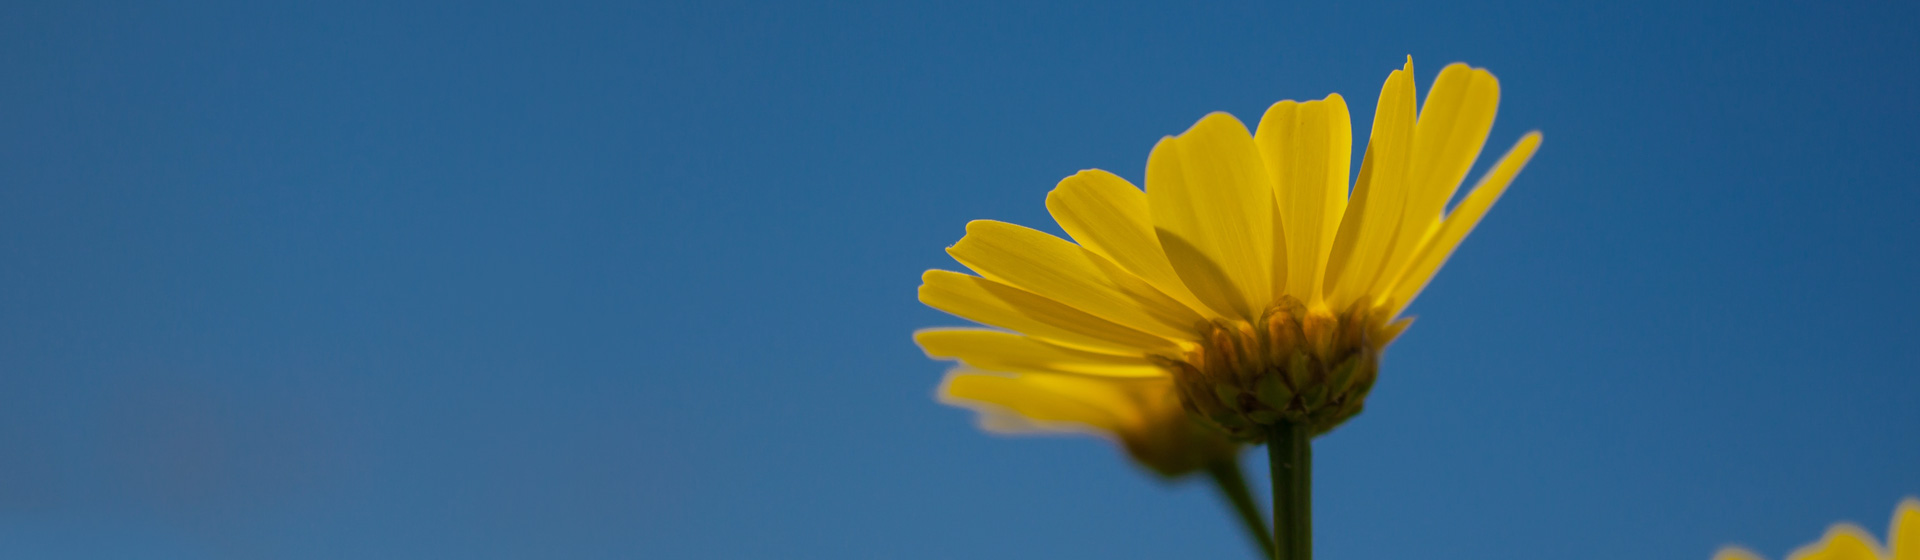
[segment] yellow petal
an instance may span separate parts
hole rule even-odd
[[[1124,179],[1106,171],[1091,168],[1063,179],[1047,197],[1046,204],[1053,217],[1070,236],[1084,248],[1105,257],[1148,282],[1164,294],[1211,318],[1222,316],[1195,297],[1175,272],[1155,234],[1147,195]]]
[[[1764,560],[1756,554],[1748,550],[1737,547],[1725,547],[1716,552],[1712,560]]]
[[[987,370],[1015,372],[1057,372],[1116,377],[1155,377],[1168,375],[1164,370],[1141,357],[1090,352],[1061,346],[1013,333],[978,329],[925,329],[915,333],[915,340],[929,357],[939,359],[957,359],[969,366]]]
[[[1417,106],[1412,62],[1410,56],[1403,69],[1392,72],[1383,86],[1378,102],[1371,134],[1359,174],[1329,257],[1326,279],[1329,304],[1336,309],[1345,309],[1354,302],[1368,296],[1375,285],[1382,282],[1378,277],[1400,226],[1407,193],[1405,177],[1411,155]]]
[[[1275,188],[1280,227],[1284,232],[1286,262],[1284,292],[1312,305],[1321,303],[1325,264],[1346,208],[1352,136],[1350,117],[1343,98],[1335,93],[1324,100],[1304,102],[1282,101],[1271,106],[1259,124],[1255,139]]]
[[[1102,256],[1067,241],[1039,231],[1008,223],[977,219],[967,225],[967,235],[947,251],[951,256],[984,277],[1005,283],[1128,327],[1173,339],[1192,338],[1197,325],[1205,319],[1185,305],[1163,294],[1149,283]]]
[[[1078,348],[1111,353],[1136,354],[1147,352],[1176,353],[1180,348],[1169,340],[1108,321],[1060,303],[999,282],[950,271],[930,270],[923,274],[923,283],[918,290],[921,303],[966,319],[1019,332],[1056,343]]]
[[[1147,192],[1156,233],[1172,265],[1194,295],[1214,309],[1232,313],[1251,320],[1273,297],[1274,266],[1279,245],[1271,183],[1250,134],[1242,123],[1226,113],[1212,113],[1179,136],[1164,138],[1150,153],[1147,174]]]
[[[1857,526],[1843,523],[1833,526],[1819,542],[1800,548],[1789,555],[1788,560],[1881,560],[1880,552],[1875,544],[1873,537]]]
[[[1416,124],[1412,156],[1405,180],[1408,188],[1405,212],[1384,272],[1386,281],[1396,278],[1412,260],[1423,239],[1437,229],[1441,213],[1482,149],[1494,119],[1499,97],[1498,81],[1487,71],[1456,63],[1444,68],[1429,92]]]
[[[1543,137],[1537,130],[1527,134],[1483,177],[1418,251],[1403,276],[1392,285],[1388,301],[1396,314],[1416,297],[1468,233],[1474,228],[1538,149]]]
[[[1910,497],[1903,500],[1897,508],[1888,534],[1889,548],[1892,560],[1920,560],[1920,499]]]
[[[1004,375],[963,370],[957,370],[949,375],[940,388],[940,402],[983,412],[983,428],[1003,432],[1050,431],[1091,431],[1113,436],[1140,423],[1143,412],[1126,383],[1111,379],[1043,374]]]

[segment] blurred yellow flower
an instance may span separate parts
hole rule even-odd
[[[1909,496],[1898,505],[1888,531],[1888,540],[1884,549],[1867,530],[1850,523],[1833,524],[1818,542],[1797,549],[1788,556],[1788,560],[1920,560],[1920,500]],[[1715,555],[1715,560],[1763,560],[1756,553],[1737,547],[1724,548]]]
[[[1164,377],[1119,378],[1033,372],[1005,374],[958,369],[950,373],[939,391],[942,402],[979,411],[982,428],[999,433],[1086,433],[1118,441],[1132,459],[1164,477],[1176,477],[1234,459],[1239,445],[1191,420],[1181,406],[1169,380]]]
[[[1008,373],[997,382],[965,373],[950,379],[946,392],[956,402],[991,403],[1033,421],[1089,425],[1130,443],[1128,433],[1172,433],[1172,427],[1146,428],[1142,421],[1184,422],[1180,415],[1129,407],[1127,429],[1094,422],[1090,413],[1068,418],[1037,401],[1052,398],[1102,403],[1102,410],[1120,410],[1117,386],[1172,391],[1185,409],[1242,441],[1261,441],[1270,426],[1284,424],[1316,435],[1358,413],[1375,377],[1380,352],[1410,321],[1399,316],[1537,150],[1542,136],[1526,134],[1450,212],[1445,208],[1485,144],[1499,99],[1499,82],[1486,70],[1455,63],[1443,69],[1417,113],[1411,58],[1385,82],[1365,158],[1349,193],[1352,124],[1343,97],[1274,103],[1253,132],[1227,113],[1209,114],[1180,136],[1163,138],[1148,155],[1145,192],[1113,173],[1088,169],[1065,179],[1046,197],[1048,210],[1073,242],[1023,226],[984,220],[968,223],[966,235],[947,252],[978,275],[928,270],[918,293],[923,304],[1010,332],[976,329],[925,331],[916,338],[931,357],[954,359],[973,369]],[[978,383],[1001,391],[960,395]]]

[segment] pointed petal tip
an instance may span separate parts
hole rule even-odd
[[[966,330],[983,330],[981,329],[971,329],[964,327],[925,327],[913,331],[912,336],[916,344],[922,346],[924,352],[926,347],[925,339],[930,336],[936,336],[941,333]]]
[[[1544,139],[1542,132],[1538,130],[1533,130],[1523,135],[1509,152],[1522,153],[1526,153],[1526,159],[1530,159],[1542,143]]]
[[[935,390],[936,401],[944,404],[958,406],[962,404],[965,400],[953,394],[953,387],[957,380],[965,376],[978,373],[965,366],[961,365],[949,368],[943,375],[942,379]]]
[[[930,305],[928,302],[928,297],[932,286],[943,273],[951,273],[951,272],[938,269],[928,269],[922,273],[920,278],[921,282],[916,289],[918,298],[921,303]]]
[[[941,269],[928,269],[922,273],[921,279],[922,283],[919,287],[923,295],[931,284],[935,283],[944,279],[965,278],[974,278],[974,276],[967,273]]]
[[[1073,188],[1075,184],[1092,181],[1118,179],[1116,174],[1097,168],[1089,168],[1080,170],[1073,174],[1062,178],[1056,184],[1047,194],[1047,204],[1050,209],[1059,203],[1058,198],[1068,195],[1065,191]]]
[[[970,240],[971,236],[983,235],[983,232],[999,229],[1006,226],[1021,227],[1016,225],[989,219],[975,219],[967,222],[965,226],[965,235],[953,244],[945,248],[945,252],[959,260],[963,260],[955,251],[963,245],[972,245],[977,243],[977,239]]]
[[[954,327],[935,327],[916,330],[913,334],[913,339],[917,347],[922,350],[924,356],[933,360],[949,360],[956,358],[946,352],[936,352],[937,341],[933,340],[944,333],[969,329]]]
[[[1191,127],[1178,136],[1183,138],[1198,132],[1210,131],[1217,128],[1228,127],[1228,131],[1236,129],[1242,134],[1250,135],[1244,123],[1231,114],[1223,111],[1214,111],[1201,118]]]
[[[1901,547],[1895,552],[1904,552],[1910,550],[1920,553],[1920,497],[1907,496],[1897,505],[1888,535],[1889,544]],[[1893,560],[1909,560],[1913,558],[1920,558],[1920,555],[1898,557]]]
[[[1159,153],[1178,138],[1173,135],[1166,135],[1157,140],[1153,146],[1149,149],[1149,161],[1151,161],[1154,155]]]
[[[1087,168],[1076,171],[1075,173],[1064,178],[1060,182],[1062,183],[1079,178],[1084,178],[1090,176],[1094,176],[1111,175],[1111,173],[1098,168]]]
[[[1101,169],[1095,168],[1077,170],[1074,174],[1062,179],[1062,182],[1073,179],[1079,178],[1083,178],[1091,176],[1098,176],[1111,175],[1111,173]]]
[[[965,225],[965,230],[970,234],[974,233],[983,229],[995,227],[999,224],[1004,224],[1004,222],[1000,222],[996,220],[986,219],[975,219],[968,221]]]

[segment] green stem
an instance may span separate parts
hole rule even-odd
[[[1276,551],[1264,516],[1253,499],[1244,477],[1238,459],[1234,457],[1209,465],[1208,472],[1225,499],[1229,501],[1238,514],[1245,530],[1261,549],[1263,558],[1272,558]]]
[[[1276,560],[1311,560],[1311,429],[1307,424],[1282,422],[1269,427],[1268,444],[1272,484],[1274,515],[1274,537],[1277,545]]]

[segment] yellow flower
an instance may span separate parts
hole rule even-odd
[[[942,402],[980,411],[981,427],[998,433],[1088,433],[1118,441],[1133,460],[1166,477],[1176,477],[1234,459],[1239,445],[1189,419],[1167,377],[1120,378],[1034,372],[1006,374],[960,369],[950,373],[940,391]]]
[[[917,337],[928,354],[987,371],[1165,380],[1187,410],[1243,441],[1261,441],[1267,426],[1285,423],[1323,433],[1358,412],[1374,380],[1380,352],[1410,321],[1398,317],[1509,184],[1541,143],[1538,132],[1525,135],[1450,212],[1445,208],[1484,145],[1498,103],[1499,83],[1489,72],[1457,63],[1442,70],[1417,115],[1411,58],[1386,80],[1363,163],[1349,193],[1352,124],[1344,101],[1338,94],[1308,102],[1282,101],[1270,106],[1254,134],[1225,112],[1209,114],[1180,136],[1163,138],[1148,155],[1145,192],[1106,170],[1086,170],[1062,180],[1047,198],[1048,210],[1073,241],[1004,222],[975,220],[948,253],[979,276],[939,270],[926,271],[918,293],[923,304],[1007,331],[947,330]]]
[[[1833,524],[1818,542],[1797,549],[1788,556],[1788,560],[1920,560],[1920,500],[1909,496],[1898,505],[1888,531],[1888,542],[1883,549],[1868,531],[1850,523]],[[1715,560],[1762,560],[1756,553],[1737,547],[1724,548],[1715,555]]]

